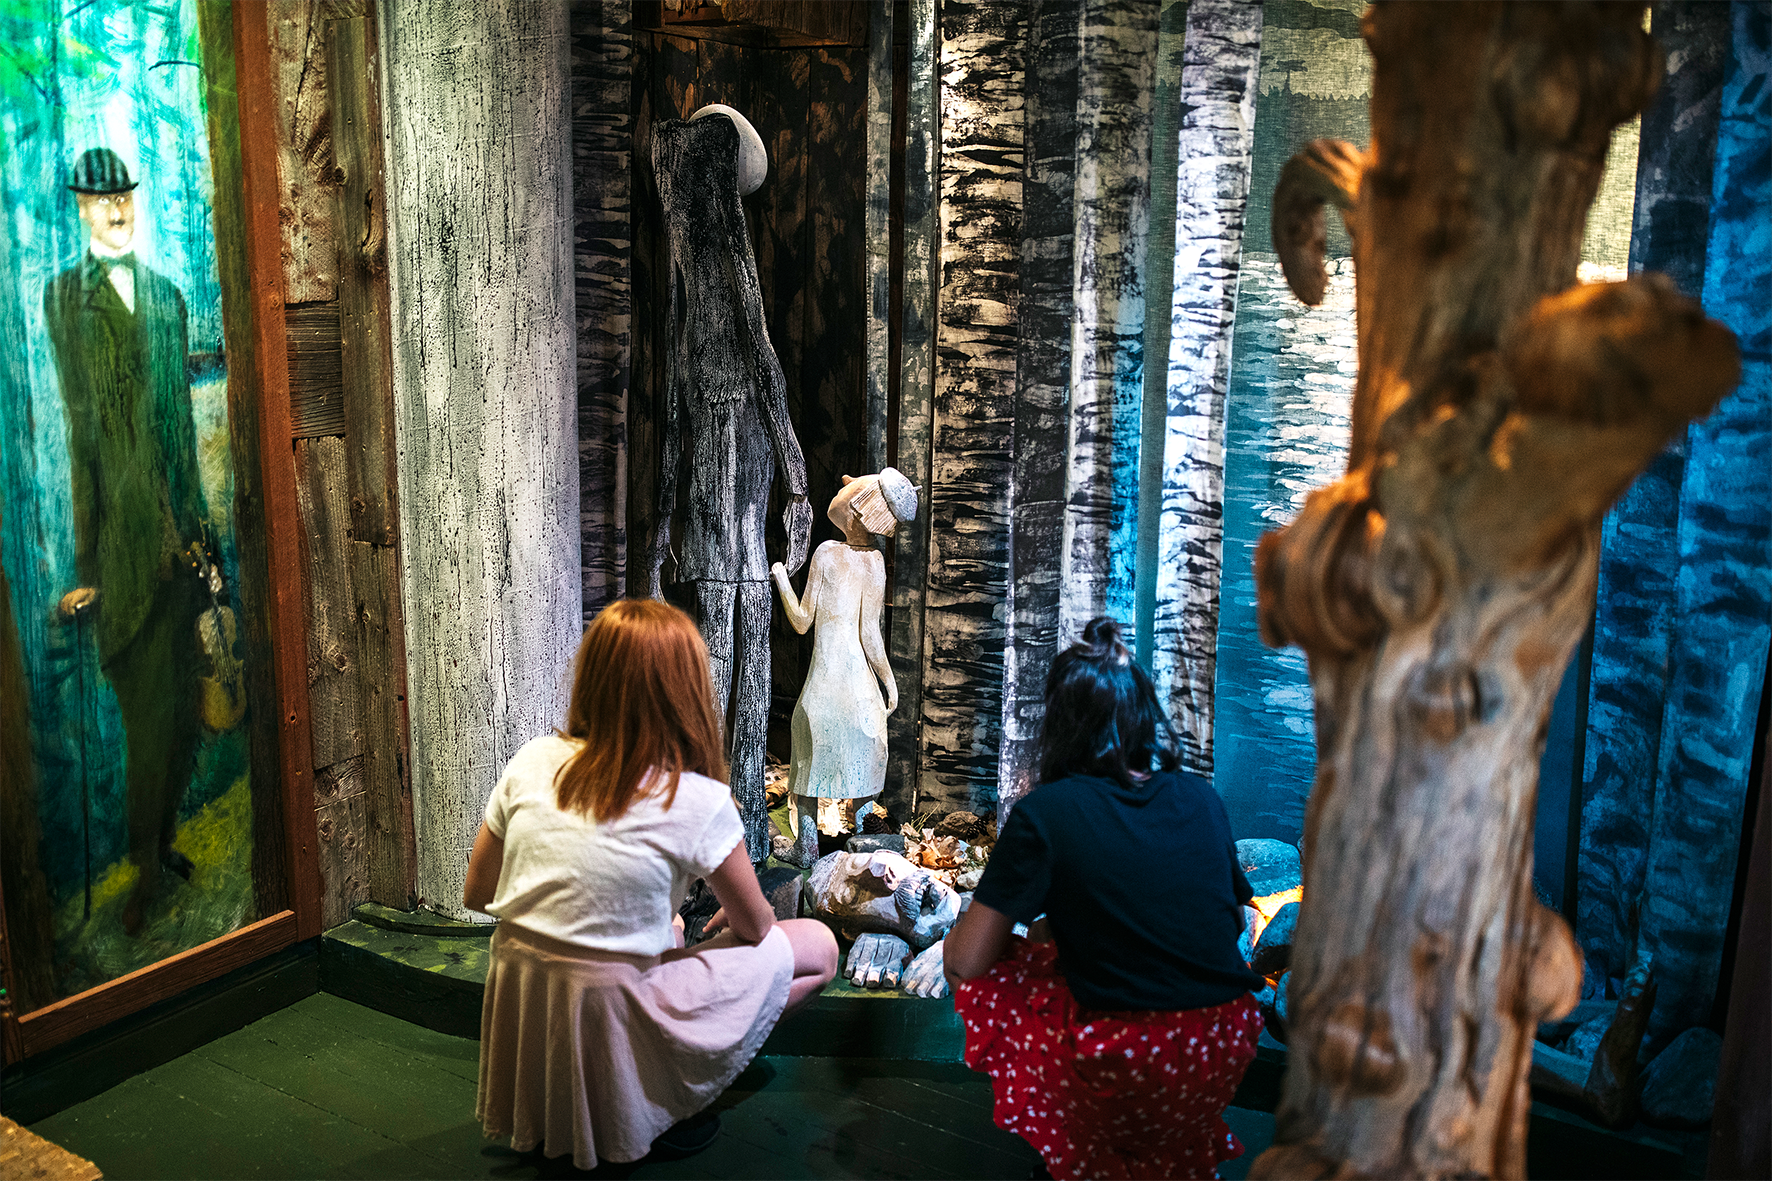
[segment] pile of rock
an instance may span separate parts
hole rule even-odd
[[[1269,1036],[1283,1044],[1286,1040],[1286,991],[1302,890],[1302,860],[1298,846],[1274,839],[1248,839],[1235,842],[1238,862],[1250,883],[1257,905],[1244,907],[1244,931],[1239,942],[1239,951],[1254,970],[1267,978],[1267,987],[1255,995]]]

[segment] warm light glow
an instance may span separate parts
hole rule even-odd
[[[1250,905],[1257,911],[1257,916],[1253,922],[1250,944],[1252,948],[1258,943],[1263,930],[1268,923],[1286,904],[1293,902],[1301,902],[1302,898],[1302,886],[1251,899]]]

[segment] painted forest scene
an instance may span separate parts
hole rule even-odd
[[[0,242],[0,444],[0,706],[4,716],[4,884],[18,1007],[26,1011],[91,988],[232,931],[255,918],[251,873],[252,806],[236,584],[235,460],[231,452],[204,40],[196,1],[10,0],[0,7],[0,175],[6,219]]]

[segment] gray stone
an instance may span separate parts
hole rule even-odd
[[[1536,1034],[1537,1040],[1551,1046],[1561,1045],[1576,1029],[1596,1017],[1604,1015],[1608,1017],[1616,1011],[1616,1000],[1588,999],[1578,1003],[1574,1010],[1559,1020],[1542,1022],[1539,1026]]]
[[[1711,1119],[1722,1040],[1717,1033],[1705,1027],[1694,1027],[1684,1031],[1650,1062],[1643,1075],[1640,1105],[1643,1118],[1652,1123],[1688,1129],[1701,1127]]]
[[[759,885],[765,897],[770,903],[778,921],[798,918],[803,881],[802,872],[786,865],[762,870],[758,877]]]
[[[703,930],[705,923],[720,906],[712,890],[704,880],[697,880],[691,886],[678,912],[685,922],[685,944],[692,946],[702,941],[705,937]]]
[[[975,844],[987,838],[988,831],[982,818],[974,813],[963,811],[955,811],[947,814],[935,827],[935,837],[952,836],[960,840]]]
[[[1287,1041],[1286,1018],[1287,1011],[1286,994],[1290,975],[1289,971],[1280,975],[1277,985],[1271,985],[1254,995],[1262,1014],[1266,1031],[1272,1038],[1283,1044]]]
[[[1249,961],[1253,970],[1263,975],[1270,975],[1288,968],[1300,907],[1300,903],[1292,902],[1281,908],[1263,929]]]
[[[1616,1002],[1608,1002],[1604,1013],[1591,1018],[1576,1028],[1563,1042],[1559,1049],[1566,1054],[1591,1063],[1601,1041],[1612,1022],[1616,1007]]]
[[[1297,887],[1301,884],[1302,865],[1298,849],[1293,845],[1279,840],[1263,839],[1245,839],[1236,842],[1237,858],[1257,898]]]
[[[1590,1108],[1585,1092],[1585,1083],[1591,1068],[1588,1061],[1562,1052],[1535,1041],[1532,1047],[1532,1060],[1529,1072],[1529,1084],[1534,1091],[1542,1091],[1556,1096],[1586,1113]]]
[[[854,853],[866,853],[884,850],[904,855],[905,851],[905,837],[897,833],[887,834],[883,833],[859,835],[849,838],[845,846],[848,851]]]

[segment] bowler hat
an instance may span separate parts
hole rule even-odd
[[[127,192],[137,187],[137,182],[131,180],[125,162],[110,148],[96,147],[83,152],[74,166],[68,188],[78,193],[91,194],[107,194]]]

